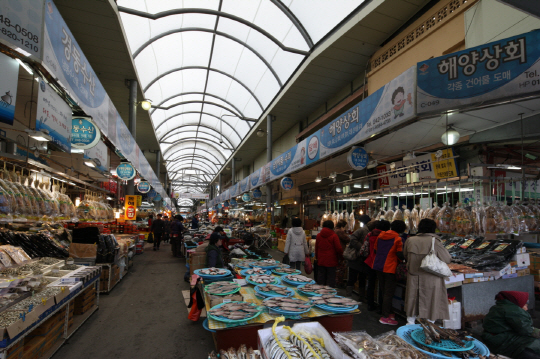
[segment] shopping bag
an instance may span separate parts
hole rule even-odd
[[[432,246],[430,251],[422,260],[420,268],[425,271],[434,275],[441,277],[449,277],[453,275],[447,264],[440,260],[437,256],[434,249],[435,237],[432,237]]]
[[[310,256],[306,256],[305,259],[304,265],[306,274],[311,274],[313,270],[313,267],[311,261]]]
[[[288,254],[285,254],[282,260],[282,263],[285,264],[289,264],[290,262],[290,260]]]
[[[350,246],[348,243],[343,253],[344,260],[345,259],[350,261],[354,261],[358,258],[358,254],[356,249]]]
[[[147,243],[151,243],[150,244],[154,243],[153,233],[151,232],[148,234]]]

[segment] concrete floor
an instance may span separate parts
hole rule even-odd
[[[99,309],[54,356],[54,359],[89,358],[207,358],[209,352],[215,348],[211,334],[202,328],[202,320],[196,323],[187,319],[187,310],[181,291],[189,289],[189,284],[183,281],[183,276],[186,270],[185,259],[173,258],[168,244],[162,244],[160,251],[153,252],[148,244],[144,254],[136,256],[134,266],[129,273],[113,290],[110,294],[100,296]],[[380,316],[374,312],[369,312],[363,303],[360,307],[362,313],[354,318],[353,330],[364,330],[374,336],[396,328],[378,323]],[[283,253],[276,250],[269,250],[270,254],[277,260],[282,260]],[[405,324],[402,319],[399,324]]]

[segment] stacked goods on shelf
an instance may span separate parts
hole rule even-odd
[[[114,221],[114,211],[112,207],[106,202],[104,197],[93,194],[87,193],[84,198],[76,209],[77,214],[81,222],[110,222]]]
[[[69,244],[67,240],[58,235],[54,235],[46,231],[35,233],[15,232],[2,230],[0,233],[0,243],[21,247],[31,258],[44,257],[67,258],[68,254],[67,247]]]
[[[87,312],[91,308],[92,308],[95,303],[96,297],[96,291],[94,286],[91,286],[83,292],[77,296],[74,302],[74,315],[81,315]]]

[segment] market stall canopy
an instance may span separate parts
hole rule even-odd
[[[219,0],[197,1],[119,0],[118,7],[145,96],[152,101],[151,119],[173,183],[177,186],[194,181],[207,182],[214,177],[246,136],[253,125],[315,46],[339,24],[362,4],[364,0],[337,0],[330,2],[323,0],[302,0],[290,1],[267,0],[251,1]]]

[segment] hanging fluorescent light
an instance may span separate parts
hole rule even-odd
[[[367,169],[371,169],[376,167],[378,166],[378,162],[377,160],[373,160],[368,162]]]
[[[49,135],[47,130],[35,131],[37,130],[27,130],[25,131],[29,134],[27,135],[37,141],[42,142],[47,142],[52,140],[52,137]]]
[[[316,181],[317,183],[322,181],[322,180],[321,176],[317,176],[315,179],[315,183]]]
[[[362,188],[363,186],[361,182],[357,182],[355,183],[354,183],[353,187],[356,188]]]
[[[446,132],[441,136],[441,142],[446,145],[449,146],[456,144],[459,140],[460,136],[459,132],[454,129],[453,129],[452,125],[448,125]]]
[[[331,179],[335,179],[337,177],[337,173],[336,172],[332,172],[331,174],[330,172],[329,178]]]
[[[16,61],[31,75],[33,75],[33,71],[31,67],[29,65],[17,58],[16,57]]]
[[[342,187],[338,186],[336,186],[335,190],[337,191],[335,192],[341,193],[343,191]]]
[[[364,183],[363,188],[368,189],[369,189],[370,186],[369,183],[365,182],[367,183]]]
[[[114,199],[108,196],[106,199],[108,200],[112,200]]]
[[[94,159],[85,159],[84,162],[85,165],[89,167],[94,168],[96,167],[96,161],[95,163]]]

